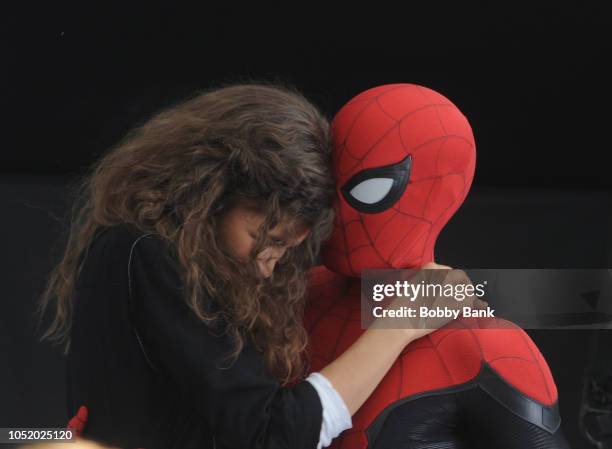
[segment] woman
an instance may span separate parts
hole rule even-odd
[[[369,329],[345,352],[321,371],[307,375],[306,334],[302,324],[308,268],[315,264],[321,243],[330,235],[333,219],[334,182],[331,170],[327,119],[297,91],[277,85],[245,84],[206,91],[159,114],[133,132],[95,165],[83,183],[80,200],[76,202],[66,252],[51,276],[41,304],[41,314],[51,307],[55,318],[44,337],[65,344],[68,361],[69,417],[84,403],[90,409],[85,437],[125,448],[311,448],[327,446],[335,436],[352,425],[351,417],[373,390],[406,344],[432,330]]]

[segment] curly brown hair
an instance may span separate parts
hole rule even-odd
[[[241,352],[246,337],[251,338],[256,348],[263,353],[268,370],[285,385],[306,373],[307,335],[302,323],[309,268],[316,264],[322,242],[330,236],[333,224],[334,181],[332,172],[328,118],[292,86],[259,82],[224,86],[199,92],[192,97],[157,114],[145,123],[131,130],[122,141],[96,162],[76,184],[75,199],[66,230],[67,244],[60,261],[53,269],[39,303],[38,311],[41,319],[51,310],[51,320],[41,339],[64,345],[65,353],[69,352],[73,289],[89,245],[100,228],[128,223],[147,233],[153,233],[169,243],[180,266],[187,304],[202,321],[222,319],[235,344],[234,358]],[[217,242],[217,226],[224,212],[240,204],[266,215],[248,263],[235,260]],[[310,233],[300,244],[288,250],[277,263],[272,276],[266,279],[256,275],[255,255],[269,244],[267,233],[276,225],[286,223],[309,227]],[[214,314],[204,307],[203,294],[220,306]]]

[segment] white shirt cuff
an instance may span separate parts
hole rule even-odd
[[[320,398],[322,404],[323,416],[320,438],[317,449],[329,446],[333,438],[337,437],[341,432],[352,427],[352,420],[351,415],[344,401],[337,391],[326,377],[318,372],[312,372],[305,380],[311,383],[316,390]]]

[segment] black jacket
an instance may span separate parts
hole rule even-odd
[[[261,355],[248,340],[237,361],[225,370],[215,363],[230,363],[224,357],[234,348],[230,336],[214,336],[185,303],[177,263],[164,241],[152,234],[145,234],[126,224],[104,229],[98,234],[85,256],[85,262],[76,286],[70,351],[68,357],[68,413],[72,417],[81,404],[89,407],[89,417],[84,437],[127,449],[141,447],[148,449],[199,448],[233,449],[270,448],[313,449],[317,447],[322,421],[322,405],[314,386],[303,380],[289,388],[284,388],[266,372]]]

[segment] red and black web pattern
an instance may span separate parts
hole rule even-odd
[[[334,449],[363,449],[368,447],[368,430],[388,410],[411,399],[468,388],[481,381],[483,373],[493,373],[506,392],[496,397],[496,391],[491,392],[498,401],[504,402],[508,395],[521,396],[523,403],[539,412],[557,413],[557,389],[549,367],[538,348],[524,330],[504,319],[463,318],[452,321],[445,326],[407,345],[372,394],[353,417],[353,426],[333,441],[330,447]],[[308,302],[305,317],[305,325],[309,335],[310,372],[319,371],[338,357],[365,331],[361,327],[360,280],[332,272],[320,265],[311,270]]]
[[[340,110],[332,122],[334,171],[337,181],[337,213],[333,235],[323,249],[324,264],[334,271],[351,276],[359,276],[363,268],[408,268],[421,266],[433,260],[433,247],[440,230],[464,200],[472,181],[475,165],[475,144],[469,123],[452,102],[433,90],[412,84],[392,84],[371,89],[355,97]],[[410,177],[402,193],[390,207],[375,213],[361,211],[349,204],[341,189],[359,173],[395,164],[410,157]]]

